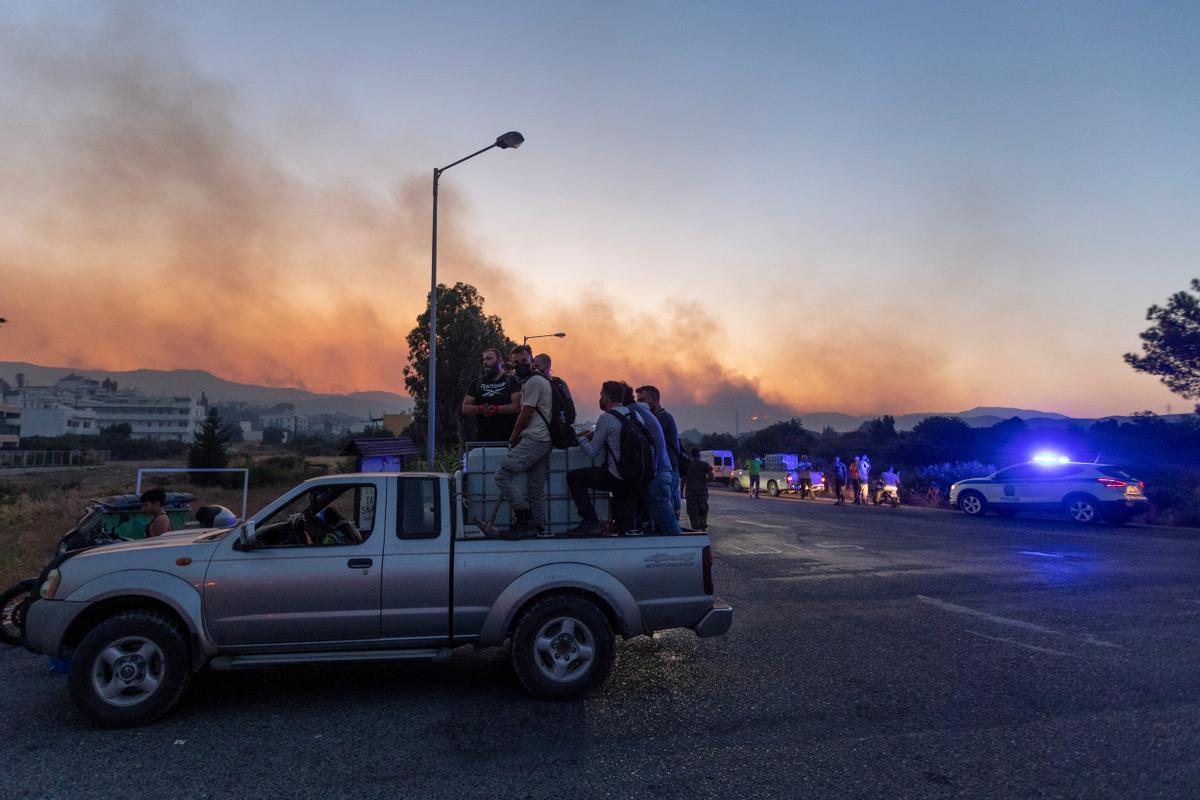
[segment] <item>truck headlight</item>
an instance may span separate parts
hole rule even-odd
[[[42,599],[53,599],[61,580],[61,572],[57,569],[52,569],[48,574],[46,579],[40,587],[39,594]]]

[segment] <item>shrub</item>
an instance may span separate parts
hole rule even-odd
[[[959,461],[932,464],[917,468],[909,478],[901,480],[909,494],[908,501],[915,505],[927,505],[946,506],[950,486],[957,481],[969,478],[986,476],[996,471],[994,465],[986,465],[978,461]]]

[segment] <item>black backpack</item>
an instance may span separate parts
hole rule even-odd
[[[623,415],[614,409],[609,412],[621,421],[620,442],[620,456],[616,461],[617,471],[622,480],[630,482],[640,488],[649,484],[655,476],[657,459],[654,445],[648,430],[631,409]]]
[[[549,420],[535,405],[536,411],[546,424],[550,434],[552,446],[556,448],[566,449],[577,445],[577,439],[573,425],[576,419],[576,410],[569,390],[565,382],[556,377],[549,379],[552,393],[552,406]]]

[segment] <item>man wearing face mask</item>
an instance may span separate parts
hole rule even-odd
[[[496,483],[513,512],[516,522],[506,538],[521,538],[547,532],[545,496],[551,446],[551,439],[548,422],[552,412],[552,390],[549,380],[533,369],[531,348],[520,344],[512,350],[513,371],[521,385],[520,406],[509,440],[510,450],[501,461],[496,474]],[[526,475],[526,488],[524,492],[516,477],[522,474]]]
[[[506,443],[511,436],[520,406],[521,386],[514,377],[505,371],[501,350],[497,348],[488,348],[483,353],[483,374],[470,388],[462,403],[461,411],[464,416],[476,418],[476,441]]]

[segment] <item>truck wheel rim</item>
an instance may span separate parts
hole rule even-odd
[[[1076,500],[1071,504],[1069,509],[1071,518],[1078,522],[1091,522],[1095,517],[1095,510],[1093,506],[1089,501],[1083,500]]]
[[[975,496],[971,495],[963,498],[961,502],[962,508],[966,513],[973,515],[978,513],[980,509],[980,502]]]
[[[567,683],[579,680],[589,672],[595,657],[595,640],[588,626],[574,617],[556,617],[544,624],[535,637],[534,660],[542,674],[554,682]]]
[[[161,684],[165,674],[165,659],[161,650],[155,643],[143,637],[129,636],[113,641],[94,658],[91,672],[93,688],[97,696],[107,704],[116,707],[128,707],[143,702],[154,694]]]

